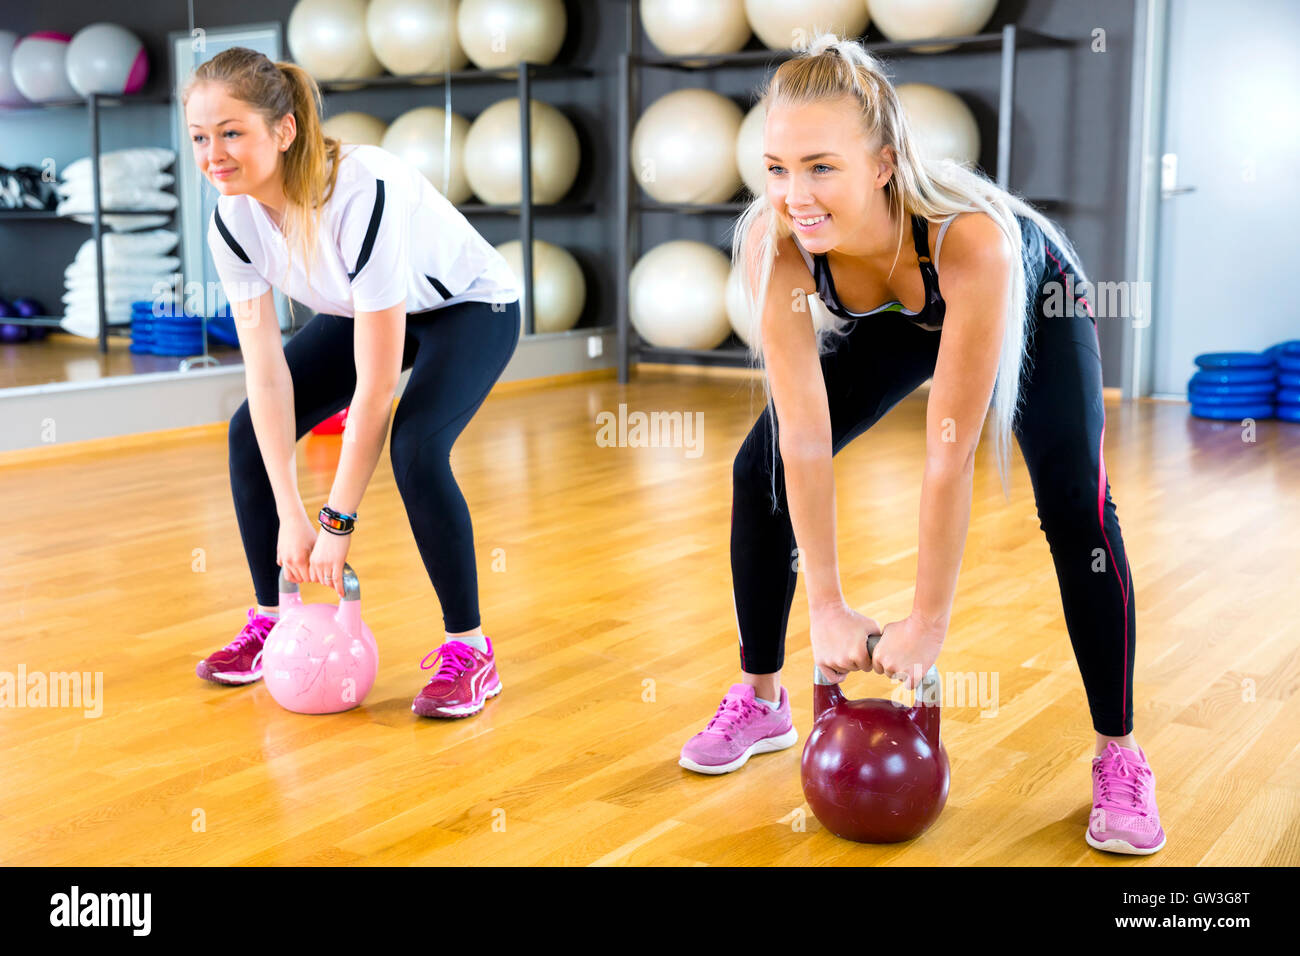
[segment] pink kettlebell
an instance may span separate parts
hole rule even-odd
[[[325,603],[303,605],[297,583],[288,581],[282,567],[279,575],[280,618],[268,634],[262,652],[263,680],[272,697],[287,710],[307,714],[337,713],[359,706],[372,687],[377,673],[378,656],[376,640],[361,618],[359,581],[350,565],[344,565],[344,598],[337,606]]]

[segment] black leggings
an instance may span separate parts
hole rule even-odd
[[[515,350],[521,332],[518,302],[495,306],[482,302],[462,302],[430,312],[408,315],[402,369],[412,371],[391,423],[390,449],[393,471],[420,553],[441,605],[446,632],[457,633],[480,627],[475,551],[469,510],[452,473],[449,457],[453,443],[483,402]],[[293,382],[297,437],[350,404],[356,385],[353,318],[319,313],[288,340],[284,350]],[[245,401],[231,419],[229,431],[229,467],[236,514],[259,605],[279,604],[277,550],[279,524],[276,503]]]
[[[1080,669],[1095,731],[1109,737],[1131,733],[1135,619],[1132,580],[1102,458],[1104,415],[1099,345],[1090,307],[1077,299],[1074,316],[1045,317],[1041,293],[1028,330],[1028,357],[1022,377],[1023,406],[1015,434],[1029,469],[1038,515],[1055,564],[1067,628]],[[795,539],[787,507],[779,447],[776,451],[777,510],[773,511],[771,494],[772,420],[769,406],[744,441],[734,461],[730,556],[743,671],[755,674],[776,673],[783,665],[785,632],[796,583]],[[887,312],[855,321],[847,337],[821,359],[831,418],[833,450],[835,454],[934,374],[941,333],[923,330],[898,313]]]

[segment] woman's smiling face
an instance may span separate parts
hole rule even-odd
[[[767,172],[767,198],[807,250],[820,254],[860,237],[865,225],[873,233],[888,220],[877,220],[884,207],[879,189],[888,178],[888,166],[873,154],[856,118],[857,106],[846,98],[842,103],[820,102],[795,106],[773,106],[767,113],[764,135],[764,159]]]
[[[196,166],[222,195],[264,192],[267,185],[278,185],[280,153],[293,139],[293,117],[287,117],[278,137],[268,128],[261,115],[245,103],[230,96],[220,83],[204,83],[193,90],[186,104],[186,115]]]

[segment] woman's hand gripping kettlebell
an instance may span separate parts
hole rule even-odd
[[[810,634],[815,664],[828,683],[840,683],[851,670],[871,670],[872,663],[867,644],[868,636],[882,632],[878,622],[855,611],[842,601],[810,608]]]

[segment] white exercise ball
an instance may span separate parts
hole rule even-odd
[[[653,346],[705,350],[716,348],[731,332],[725,300],[730,267],[728,257],[714,246],[693,240],[671,240],[655,247],[639,259],[629,277],[629,317],[639,336]]]
[[[26,99],[14,83],[12,71],[12,55],[15,47],[19,41],[19,35],[11,31],[0,30],[0,106],[18,106],[27,103]]]
[[[429,74],[463,69],[469,61],[459,41],[457,30],[458,0],[371,0],[366,16],[366,30],[370,45],[380,63],[393,75]]]
[[[149,61],[142,42],[135,34],[116,24],[108,23],[96,23],[83,28],[73,36],[67,51],[67,68],[69,81],[79,94],[86,97],[91,93],[116,94],[132,94],[143,88],[149,72]]]
[[[867,0],[871,20],[885,37],[895,42],[942,37],[958,37],[978,34],[990,20],[998,0]],[[950,43],[912,47],[915,52],[930,53],[941,52],[955,48]]]
[[[919,83],[897,85],[896,91],[911,129],[923,154],[933,158],[947,158],[969,166],[978,162],[980,153],[980,134],[974,115],[960,97],[937,86]]]
[[[736,140],[736,159],[738,168],[742,178],[751,193],[757,196],[765,192],[768,179],[767,162],[763,156],[763,141],[766,113],[764,106],[760,101],[747,113],[740,127]]]
[[[760,40],[770,49],[807,49],[819,33],[830,32],[847,39],[857,39],[865,33],[868,23],[868,11],[864,0],[759,0],[745,0],[745,7],[749,22]]]
[[[465,162],[468,181],[474,193],[487,204],[510,204],[522,202],[522,137],[520,127],[520,101],[516,97],[497,102],[482,112],[471,124],[465,144]],[[573,126],[563,113],[546,103],[533,99],[530,104],[532,201],[536,204],[556,203],[566,195],[576,179],[580,161],[580,144]]]
[[[758,316],[750,311],[746,298],[743,285],[743,262],[732,267],[727,283],[725,295],[728,318],[731,328],[746,346],[752,346],[754,338],[758,333]]]
[[[380,145],[386,150],[403,158],[419,169],[438,191],[455,205],[471,199],[472,191],[465,170],[465,148],[470,128],[468,120],[456,113],[451,113],[451,161],[449,167],[446,162],[447,114],[443,109],[435,107],[419,107],[404,113],[395,119],[384,134]]]
[[[69,35],[50,31],[44,31],[26,35],[16,45],[10,58],[13,81],[19,92],[33,103],[75,98],[79,95],[68,79],[66,58],[71,39]]]
[[[323,134],[339,139],[342,143],[349,143],[380,146],[388,125],[375,116],[357,111],[347,111],[331,117],[322,123]]]
[[[752,33],[745,13],[744,0],[641,0],[640,9],[642,26],[648,38],[661,53],[672,56],[724,54],[737,51],[745,46]]]
[[[637,181],[654,199],[664,202],[700,204],[724,202],[732,197],[742,184],[736,164],[736,140],[744,115],[733,101],[713,91],[702,89],[683,89],[668,93],[652,103],[636,123],[631,143],[631,164]]]
[[[289,17],[287,39],[293,60],[318,80],[360,79],[379,75],[383,68],[369,45],[366,28],[366,0],[298,0]]]
[[[540,240],[533,240],[534,333],[547,333],[568,331],[577,324],[586,302],[586,281],[578,261],[565,248]],[[518,282],[521,293],[520,307],[522,313],[527,294],[523,271],[522,241],[511,240],[496,247],[510,266]]]
[[[514,66],[521,61],[546,65],[552,62],[563,44],[567,29],[567,17],[563,0],[461,0],[457,21],[458,35],[462,46],[471,61],[482,70],[494,70]]]

